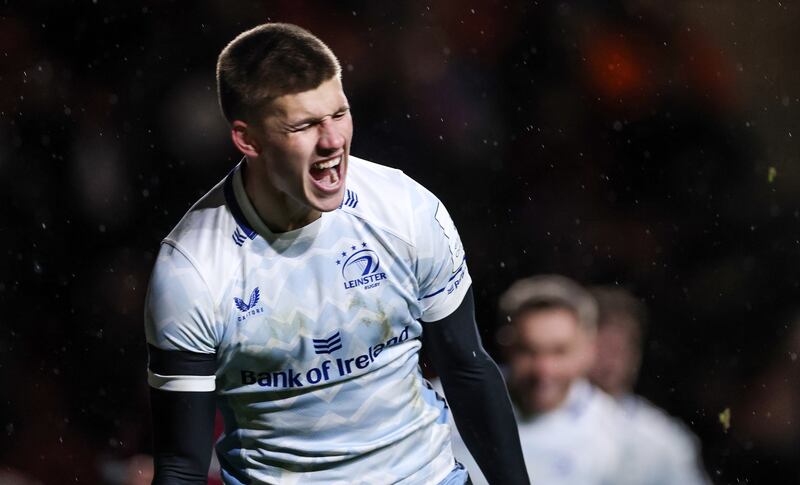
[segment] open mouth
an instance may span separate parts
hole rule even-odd
[[[341,170],[344,154],[337,157],[323,162],[313,163],[310,169],[311,178],[315,181],[317,186],[326,191],[333,191],[338,189],[342,177]]]

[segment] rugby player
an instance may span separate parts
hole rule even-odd
[[[271,22],[242,33],[220,52],[217,68],[219,102],[243,161],[191,208],[163,241],[149,284],[145,318],[155,445],[155,483],[205,483],[211,450],[215,405],[225,418],[225,432],[215,445],[224,483],[364,483],[444,484],[467,483],[468,474],[452,455],[447,405],[422,376],[417,362],[423,345],[442,380],[457,425],[477,463],[493,484],[529,483],[503,377],[482,346],[475,325],[471,281],[458,233],[446,209],[435,196],[401,172],[350,155],[353,124],[337,58],[323,42],[301,27]]]
[[[597,304],[587,290],[569,278],[553,275],[545,275],[518,280],[502,295],[499,304],[501,318],[510,322],[501,332],[501,343],[508,347],[508,384],[515,407],[524,457],[530,476],[544,485],[617,485],[623,483],[620,466],[624,456],[619,436],[620,411],[613,399],[586,379],[593,357],[597,315]],[[472,471],[471,452],[457,433],[453,438],[456,458]],[[475,472],[472,477],[475,484],[493,483],[491,479]]]
[[[625,444],[624,478],[619,484],[644,485],[704,485],[709,483],[701,464],[698,439],[690,432],[684,424],[673,418],[644,398],[633,393],[641,362],[646,316],[646,307],[628,291],[618,287],[597,287],[590,290],[599,304],[598,334],[596,341],[596,359],[590,374],[591,380],[615,398],[622,408],[624,418],[621,436]]]

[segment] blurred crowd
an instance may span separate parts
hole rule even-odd
[[[239,161],[216,102],[213,67],[220,49],[240,31],[267,20],[298,23],[321,37],[339,55],[355,124],[353,154],[402,169],[436,193],[450,209],[467,249],[485,346],[504,367],[520,419],[521,437],[533,440],[592,395],[606,425],[641,430],[617,441],[613,429],[574,428],[608,442],[607,455],[586,455],[611,464],[614,454],[650,453],[638,444],[653,434],[674,438],[658,445],[703,483],[800,483],[800,324],[800,220],[798,146],[793,130],[800,118],[800,65],[794,56],[800,7],[784,2],[658,2],[650,0],[466,2],[178,1],[110,2],[103,0],[11,2],[0,5],[0,386],[0,483],[146,483],[151,443],[141,307],[158,243],[188,207]],[[583,326],[581,313],[563,304],[504,307],[513,282],[539,274],[560,274],[596,303],[595,325]],[[576,346],[548,342],[566,328]],[[565,457],[552,473],[581,469]],[[656,416],[639,428],[633,424],[639,415]]]

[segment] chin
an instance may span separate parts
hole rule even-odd
[[[330,212],[338,209],[341,205],[344,198],[344,188],[335,195],[330,195],[323,197],[313,197],[311,206],[319,212]]]
[[[539,412],[545,412],[553,410],[561,406],[566,399],[566,393],[558,392],[551,390],[546,391],[537,392],[530,396],[530,401],[533,407]]]
[[[552,400],[547,400],[541,401],[535,403],[533,407],[540,413],[547,412],[551,411],[559,407],[559,402]]]

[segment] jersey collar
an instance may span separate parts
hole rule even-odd
[[[247,194],[244,187],[243,174],[245,161],[244,159],[229,172],[225,180],[224,191],[226,202],[235,220],[244,233],[252,240],[258,235],[270,242],[290,242],[301,237],[314,236],[318,234],[326,219],[326,213],[322,213],[320,218],[300,228],[290,231],[279,233],[272,232],[266,225],[258,214]]]

